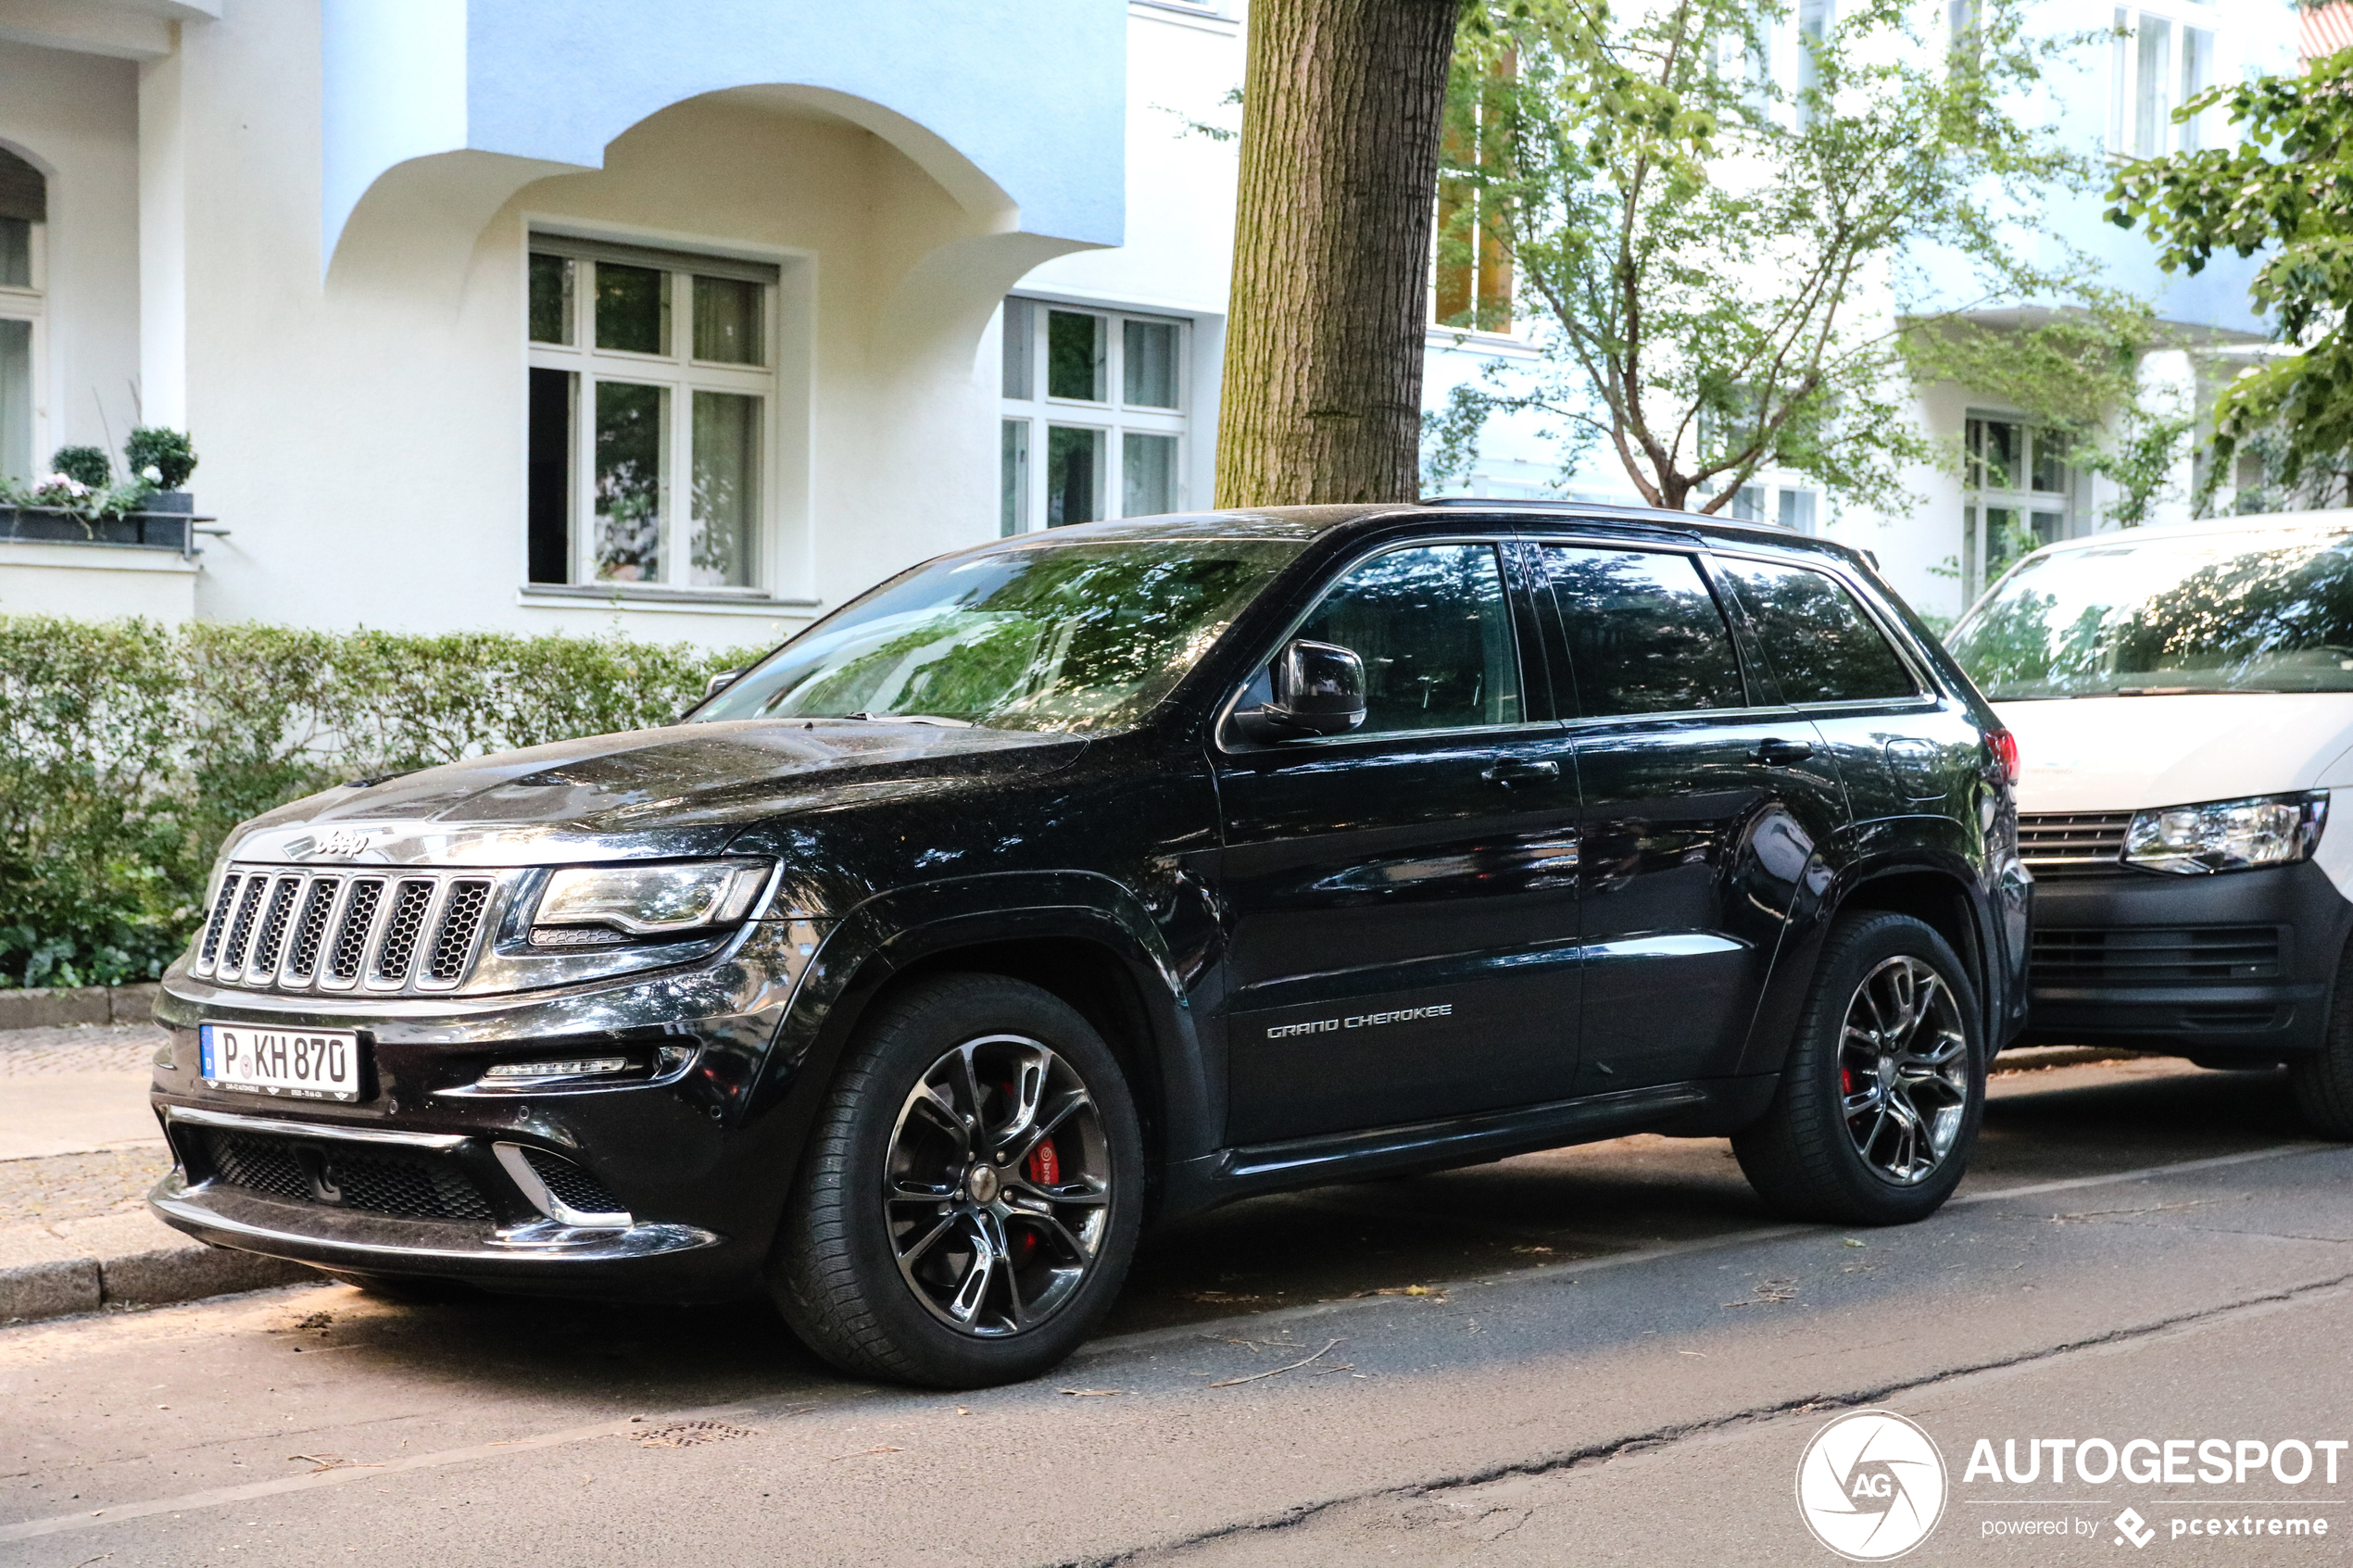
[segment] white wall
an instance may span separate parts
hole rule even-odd
[[[315,0],[239,0],[218,25],[186,29],[182,90],[188,182],[188,419],[206,463],[194,486],[233,533],[208,549],[198,610],[208,618],[414,629],[607,630],[724,647],[770,642],[908,562],[994,533],[995,383],[975,373],[988,305],[958,322],[909,275],[911,262],[971,232],[975,221],[906,157],[874,133],[748,89],[663,109],[611,144],[603,170],[544,179],[525,187],[483,228],[422,202],[368,238],[348,232],[323,283],[320,263],[319,41]],[[769,485],[780,543],[769,583],[786,603],[623,606],[525,593],[525,236],[533,220],[617,239],[717,248],[778,260],[787,276],[778,435],[786,458]],[[973,267],[1019,271],[983,251]]]
[[[0,141],[48,175],[46,321],[35,331],[40,380],[31,457],[40,467],[58,445],[82,443],[107,447],[120,464],[120,446],[137,420],[138,340],[138,157],[136,68],[128,61],[0,42]]]

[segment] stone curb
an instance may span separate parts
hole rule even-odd
[[[250,1253],[208,1247],[166,1225],[144,1210],[44,1225],[0,1227],[0,1324],[91,1311],[114,1304],[160,1305],[320,1278],[316,1272],[302,1265]]]
[[[56,987],[0,990],[0,1030],[81,1024],[105,1024],[150,1022],[158,986],[154,982],[117,987]]]

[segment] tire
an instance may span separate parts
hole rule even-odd
[[[2318,1054],[2295,1058],[2290,1064],[2290,1086],[2299,1111],[2311,1129],[2324,1137],[2353,1142],[2353,944],[2349,944],[2340,963],[2332,993],[2331,1009],[2322,1049]]]
[[[1744,1175],[1770,1208],[1785,1217],[1843,1224],[1890,1225],[1922,1219],[1942,1205],[1959,1182],[1982,1119],[1986,1054],[1978,1004],[1959,960],[1941,935],[1922,922],[1896,913],[1868,913],[1839,922],[1827,940],[1772,1102],[1761,1119],[1731,1140]],[[1911,986],[1908,1027],[1903,988],[1907,976]],[[1848,1036],[1850,1009],[1858,1016],[1857,1034]],[[1895,1051],[1881,1051],[1875,1042],[1892,1039]]]
[[[815,1125],[770,1270],[771,1293],[795,1334],[837,1369],[863,1378],[950,1388],[979,1387],[1033,1377],[1062,1361],[1089,1335],[1117,1296],[1133,1252],[1142,1210],[1143,1154],[1133,1098],[1114,1054],[1080,1014],[1045,990],[1003,976],[955,973],[922,980],[886,1003],[862,1025]],[[975,1142],[993,1158],[973,1158]]]

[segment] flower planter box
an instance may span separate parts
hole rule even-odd
[[[0,541],[123,546],[186,551],[191,542],[192,513],[149,510],[95,519],[54,508],[0,507]]]

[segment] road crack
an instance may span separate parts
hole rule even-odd
[[[2294,1303],[2353,1286],[2353,1273],[2045,1347],[1947,1368],[1929,1376],[1784,1399],[1699,1421],[1671,1424],[1614,1437],[1530,1460],[1503,1462],[1409,1486],[1373,1488],[1298,1505],[1256,1519],[1239,1521],[1176,1539],[1101,1555],[1057,1560],[1040,1568],[1132,1568],[1170,1560],[1189,1549],[1227,1537],[1277,1532],[1302,1525],[1331,1511],[1357,1504],[1441,1498],[1449,1492],[1509,1479],[1544,1477],[1568,1470],[1660,1451],[1675,1445],[1758,1423],[1815,1411],[1873,1405],[1891,1398],[1966,1376],[2031,1365],[2090,1350],[2128,1344],[2256,1309]]]

